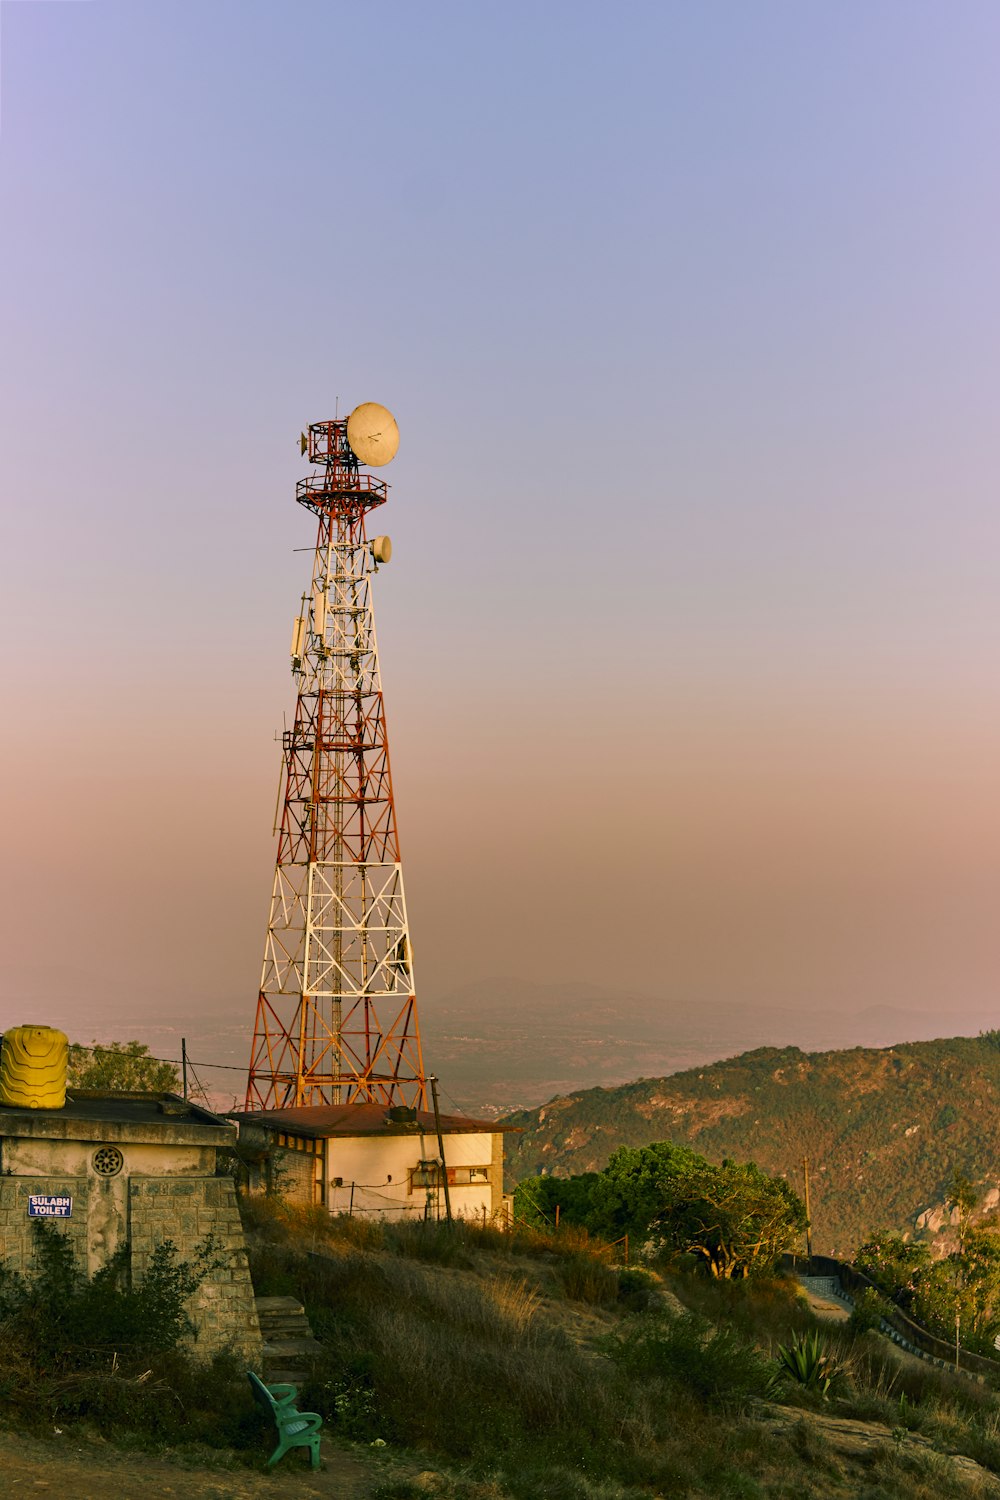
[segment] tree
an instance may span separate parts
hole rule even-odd
[[[700,1159],[667,1184],[664,1205],[653,1230],[672,1251],[697,1256],[713,1276],[726,1279],[770,1271],[782,1254],[794,1248],[807,1223],[804,1205],[784,1179],[770,1177],[753,1163],[737,1163],[727,1159],[718,1167]]]
[[[589,1227],[591,1215],[591,1195],[593,1186],[598,1180],[598,1174],[592,1172],[569,1177],[543,1175],[526,1178],[517,1184],[514,1191],[514,1215],[516,1219],[539,1228],[555,1225],[557,1205],[561,1223]]]
[[[105,1046],[94,1043],[89,1048],[75,1042],[69,1046],[68,1084],[76,1088],[110,1091],[163,1093],[177,1091],[180,1081],[176,1066],[150,1057],[148,1047],[134,1040],[124,1043],[113,1042]]]
[[[979,1201],[979,1195],[970,1179],[956,1170],[953,1175],[946,1201],[949,1209],[953,1212],[957,1211],[959,1216],[959,1254],[964,1253],[966,1237],[969,1231],[970,1219]]]
[[[1000,1235],[985,1228],[965,1228],[963,1235],[963,1249],[938,1260],[933,1260],[930,1246],[923,1242],[912,1243],[882,1231],[857,1250],[854,1264],[866,1272],[892,1299],[933,1332],[946,1339],[953,1338],[957,1319],[964,1340],[986,1353],[993,1353],[992,1339],[1000,1323]]]
[[[669,1142],[656,1142],[644,1147],[622,1147],[615,1151],[591,1191],[591,1215],[588,1227],[610,1240],[618,1239],[627,1234],[637,1242],[647,1238],[664,1205],[664,1184],[703,1159],[689,1148],[676,1146]]]
[[[642,1148],[620,1148],[592,1190],[592,1228],[611,1237],[627,1233],[636,1240],[653,1239],[672,1254],[693,1256],[714,1276],[727,1279],[771,1270],[782,1253],[793,1248],[806,1224],[805,1206],[783,1179],[770,1177],[754,1164],[727,1160],[716,1166],[686,1147],[661,1142]]]
[[[931,1248],[923,1241],[910,1242],[886,1229],[878,1231],[855,1252],[854,1262],[895,1304],[906,1310],[913,1305],[919,1286],[931,1263]]]
[[[985,1229],[970,1229],[965,1236],[963,1249],[956,1257],[949,1257],[957,1262],[957,1276],[962,1292],[962,1325],[969,1330],[976,1339],[991,1344],[1000,1312],[1000,1236]]]
[[[956,1323],[961,1328],[963,1341],[988,1353],[993,1354],[992,1338],[1000,1321],[1000,1236],[987,1230],[973,1229],[967,1233],[964,1251],[954,1253],[934,1263],[923,1272],[918,1282],[914,1304],[914,1314],[919,1320],[944,1337],[948,1337]]]

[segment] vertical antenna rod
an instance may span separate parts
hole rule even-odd
[[[347,429],[364,413],[381,413],[396,428],[385,408],[362,406],[347,419],[311,424],[302,447],[318,470],[298,482],[296,499],[319,519],[310,588],[293,623],[291,650],[297,697],[294,724],[283,732],[282,802],[276,867],[247,1086],[246,1109],[365,1102],[427,1106],[371,591],[372,574],[391,552],[387,538],[366,540],[365,514],[387,500],[386,483],[361,471]],[[385,463],[396,451],[385,431],[356,435],[350,434],[369,463]]]

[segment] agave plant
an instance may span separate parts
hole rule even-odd
[[[832,1380],[839,1371],[835,1359],[824,1350],[819,1334],[815,1331],[798,1335],[789,1347],[778,1344],[778,1361],[797,1381],[808,1389],[817,1391],[825,1398]]]

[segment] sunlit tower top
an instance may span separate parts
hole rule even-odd
[[[310,586],[294,622],[291,651],[297,698],[294,725],[284,732],[277,859],[246,1096],[247,1109],[360,1102],[425,1106],[426,1096],[371,593],[372,576],[392,555],[388,536],[366,537],[366,514],[387,500],[387,484],[359,466],[379,467],[393,459],[399,443],[396,423],[386,408],[366,402],[345,419],[312,424],[300,442],[315,471],[297,483],[296,499],[319,519]]]

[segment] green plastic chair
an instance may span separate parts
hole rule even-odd
[[[297,1398],[296,1386],[289,1384],[266,1385],[252,1372],[247,1372],[255,1402],[265,1410],[275,1423],[279,1438],[278,1446],[267,1462],[269,1468],[278,1462],[285,1453],[296,1447],[309,1447],[311,1468],[318,1469],[320,1464],[320,1440],[319,1431],[323,1418],[317,1413],[302,1413],[297,1411],[294,1404]]]

